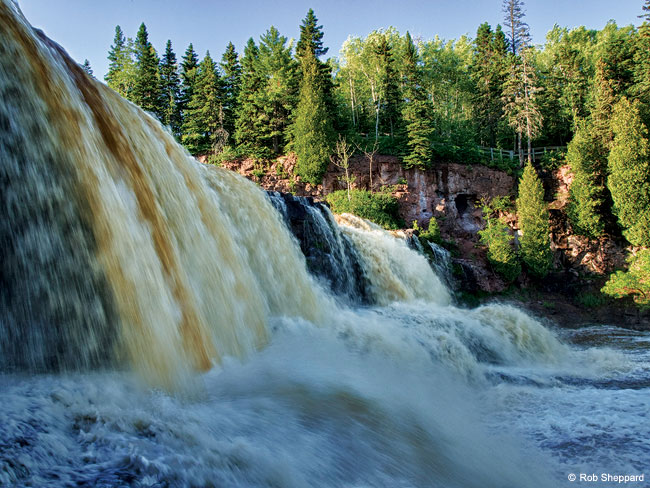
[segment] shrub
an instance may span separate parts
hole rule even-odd
[[[645,308],[650,307],[650,249],[642,249],[634,256],[630,256],[628,259],[629,266],[627,271],[618,271],[610,276],[609,280],[602,289],[603,293],[616,298],[621,298],[625,296],[632,296],[635,302]]]
[[[487,258],[492,268],[508,282],[514,281],[519,275],[521,271],[521,266],[513,246],[514,237],[509,233],[508,228],[500,219],[492,217],[492,210],[487,205],[483,209],[485,219],[487,224],[484,230],[479,231],[480,242],[488,247]]]
[[[334,213],[350,213],[369,220],[387,229],[398,229],[404,227],[404,223],[398,214],[398,206],[397,199],[391,195],[385,192],[379,193],[374,193],[364,190],[354,189],[350,191],[350,196],[349,200],[347,190],[342,190],[336,191],[327,195],[326,199]]]

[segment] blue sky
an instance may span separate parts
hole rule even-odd
[[[79,62],[89,59],[96,76],[102,79],[108,64],[106,56],[113,39],[115,26],[119,24],[127,36],[134,37],[140,23],[145,22],[152,42],[159,52],[163,51],[167,39],[171,39],[179,59],[191,41],[201,58],[208,49],[213,57],[220,58],[228,42],[232,41],[240,53],[249,36],[256,39],[272,25],[289,38],[298,38],[300,24],[309,8],[313,8],[324,29],[324,44],[330,48],[328,56],[337,55],[342,44],[349,35],[364,36],[375,29],[394,26],[401,32],[410,31],[412,35],[430,39],[437,34],[444,39],[452,39],[464,34],[474,35],[479,24],[486,20],[494,26],[502,21],[501,0],[366,0],[260,1],[184,0],[18,0],[21,9],[30,22],[60,44]],[[573,27],[581,25],[601,29],[610,18],[620,25],[638,24],[643,0],[529,0],[524,3],[534,43],[542,43],[548,30],[556,23],[562,26]]]

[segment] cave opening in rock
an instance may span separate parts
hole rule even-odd
[[[456,196],[454,202],[459,216],[461,216],[467,211],[469,204],[470,196],[466,194],[460,194]]]

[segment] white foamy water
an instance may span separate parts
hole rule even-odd
[[[336,246],[342,231],[355,248],[372,306],[347,307],[309,275],[303,253],[264,193],[238,175],[196,163],[154,119],[86,75],[57,45],[30,27],[11,2],[0,0],[0,203],[4,218],[0,222],[1,268],[0,311],[0,485],[23,487],[366,487],[516,488],[564,486],[568,470],[642,470],[648,457],[648,335],[601,328],[560,336],[516,307],[494,304],[467,311],[453,306],[449,292],[423,257],[383,230],[352,216],[339,217],[340,229],[324,234],[352,290],[357,274]],[[320,215],[321,225],[333,225],[329,214]]]

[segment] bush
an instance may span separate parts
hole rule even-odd
[[[508,282],[514,281],[519,275],[521,271],[521,266],[513,246],[514,237],[509,233],[507,226],[500,219],[492,217],[492,209],[486,206],[483,210],[487,225],[484,230],[479,231],[480,242],[488,247],[487,258],[492,268]]]
[[[629,266],[627,271],[618,271],[610,276],[609,280],[605,285],[602,290],[604,294],[617,298],[621,298],[625,296],[632,296],[635,302],[644,308],[650,307],[650,249],[642,249],[634,256],[630,256],[628,259]]]
[[[436,218],[432,217],[429,223],[428,230],[424,231],[420,230],[419,235],[420,242],[424,241],[423,244],[428,242],[432,242],[438,245],[442,245],[442,240],[438,224]],[[414,223],[416,226],[417,224],[415,221]]]
[[[374,193],[364,190],[354,189],[350,191],[350,200],[346,190],[342,190],[336,191],[327,195],[326,199],[334,213],[350,213],[369,220],[387,229],[398,229],[404,227],[404,223],[398,214],[398,203],[396,198],[389,194],[384,192],[380,193]]]

